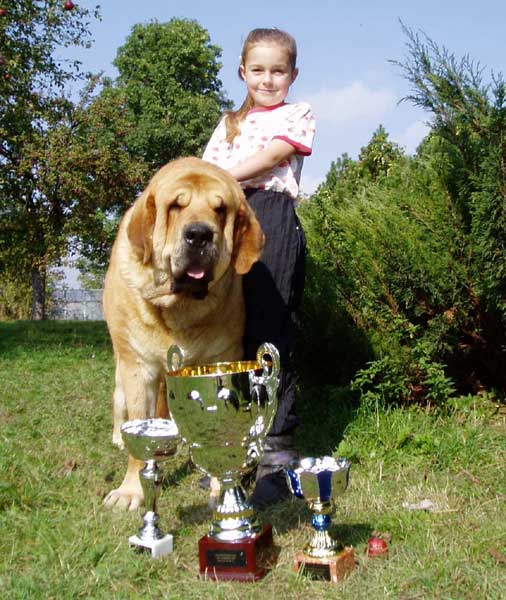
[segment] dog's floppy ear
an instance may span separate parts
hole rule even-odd
[[[132,247],[143,264],[147,264],[151,259],[153,248],[153,243],[152,238],[156,215],[156,209],[153,195],[147,190],[136,200],[128,227],[127,232],[130,243]]]
[[[260,258],[264,246],[265,238],[259,223],[253,211],[245,199],[243,199],[237,212],[234,228],[234,243],[232,257],[232,263],[237,273],[242,275],[248,272],[256,261]]]

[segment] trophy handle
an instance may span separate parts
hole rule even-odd
[[[169,347],[167,354],[167,363],[169,371],[176,371],[183,367],[184,361],[184,355],[182,349],[178,345],[174,344]]]
[[[277,392],[279,381],[278,377],[280,370],[280,359],[278,350],[272,343],[264,343],[257,349],[257,362],[261,364],[263,371],[262,375],[258,376],[254,375],[252,378],[253,387],[257,389],[257,396],[259,390],[257,386],[264,386],[267,392],[269,406],[274,403],[277,407]]]
[[[264,372],[263,378],[272,378],[277,380],[280,369],[280,359],[278,350],[272,343],[264,343],[257,349],[257,361],[262,365]]]

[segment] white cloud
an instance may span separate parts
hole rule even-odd
[[[354,81],[350,85],[336,89],[324,89],[312,95],[305,96],[304,100],[310,103],[319,121],[327,121],[333,124],[348,124],[352,121],[363,120],[378,120],[396,107],[396,96],[393,91],[386,89],[373,89],[360,81]]]
[[[403,146],[408,154],[413,154],[420,143],[430,130],[430,127],[423,121],[418,120],[410,124],[406,129],[396,136],[392,136],[392,140]]]

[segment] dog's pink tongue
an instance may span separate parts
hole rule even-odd
[[[187,273],[188,276],[195,279],[201,279],[203,278],[205,274],[203,270],[188,270]]]

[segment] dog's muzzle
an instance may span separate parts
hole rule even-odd
[[[214,233],[211,227],[205,223],[195,222],[186,226],[182,233],[182,258],[178,263],[177,273],[173,271],[174,277],[171,290],[172,293],[186,293],[197,299],[204,299],[208,292],[208,285],[213,278],[213,269],[218,255],[214,243]]]
[[[185,241],[191,251],[198,252],[205,250],[213,241],[213,230],[206,224],[197,222],[189,225],[184,229],[183,234],[184,241]]]

